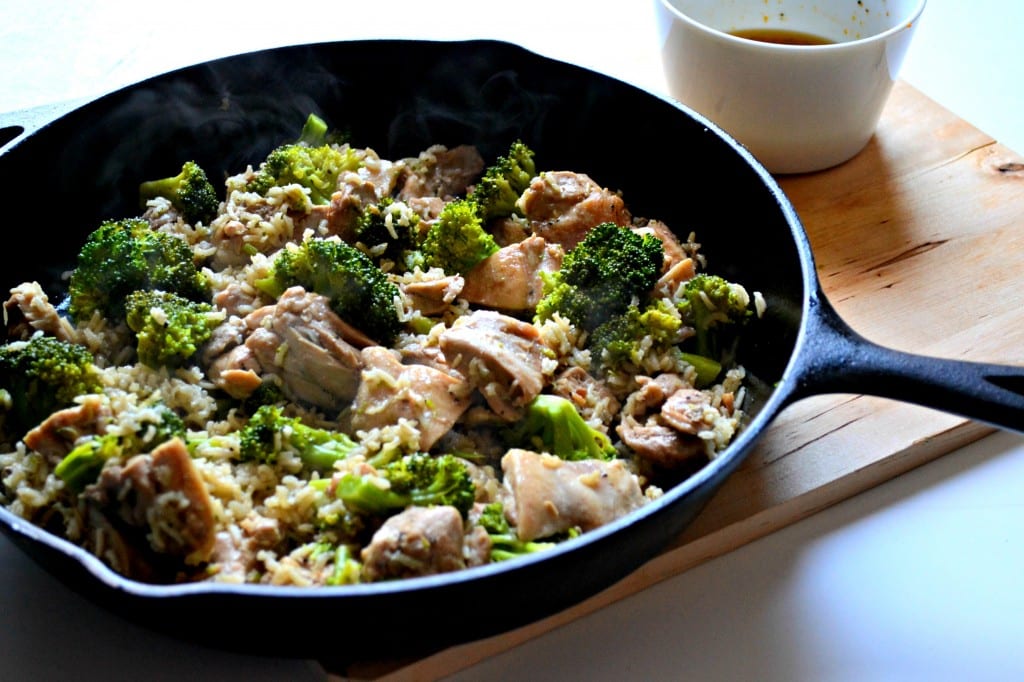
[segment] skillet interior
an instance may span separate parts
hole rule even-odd
[[[711,124],[674,103],[608,77],[539,56],[512,45],[488,41],[457,42],[372,41],[288,47],[228,58],[170,73],[133,85],[71,112],[22,140],[0,157],[0,175],[15,188],[7,223],[32,235],[33,258],[9,259],[4,276],[9,286],[35,278],[57,300],[61,279],[86,235],[104,218],[136,215],[139,179],[158,177],[192,157],[215,178],[256,163],[274,146],[292,137],[310,111],[349,131],[354,144],[373,147],[384,159],[414,155],[431,144],[476,144],[487,159],[505,150],[512,139],[521,138],[535,150],[539,169],[584,171],[604,186],[620,189],[633,214],[661,218],[683,237],[694,230],[712,269],[766,295],[770,311],[743,340],[740,359],[763,387],[746,406],[754,423],[718,461],[650,506],[546,555],[443,576],[352,588],[282,589],[201,585],[154,587],[123,580],[83,553],[1,513],[4,530],[55,575],[100,603],[140,623],[217,646],[280,655],[336,657],[409,654],[501,632],[551,614],[592,595],[642,564],[683,529],[742,458],[784,400],[768,388],[781,378],[795,351],[813,265],[798,220],[773,180],[749,155]]]

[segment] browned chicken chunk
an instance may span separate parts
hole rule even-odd
[[[365,430],[386,426],[404,418],[416,421],[420,434],[419,449],[427,451],[448,432],[468,406],[470,388],[458,374],[444,372],[429,366],[415,364],[403,365],[397,352],[378,346],[372,346],[362,350],[362,378],[352,409],[351,424],[354,429]]]
[[[539,394],[545,384],[543,365],[545,347],[536,328],[530,324],[509,316],[492,311],[478,311],[457,319],[453,325],[442,333],[439,340],[441,349],[450,365],[464,375],[481,393],[492,410],[501,417],[509,421],[519,418],[523,407]]]
[[[80,404],[55,412],[25,435],[23,440],[27,446],[43,455],[51,464],[56,465],[73,449],[79,438],[103,433],[112,413],[98,394],[83,397]]]
[[[467,145],[460,145],[450,149],[440,145],[435,145],[422,152],[417,159],[411,159],[406,162],[409,172],[402,183],[398,195],[398,199],[404,201],[414,198],[427,197],[437,197],[446,198],[465,194],[468,187],[484,171],[484,161],[477,148]]]
[[[654,292],[658,295],[662,296],[675,297],[682,286],[683,286],[696,275],[695,262],[690,258],[684,258],[670,267],[661,275],[654,288]]]
[[[551,455],[513,448],[505,454],[501,462],[505,484],[511,491],[514,503],[508,513],[520,539],[527,540],[543,538],[575,528],[585,531],[599,527],[641,506],[645,500],[636,475],[629,471],[622,460],[605,461],[601,460],[566,461]]]
[[[610,388],[601,380],[596,378],[581,367],[569,367],[555,378],[552,387],[553,393],[570,400],[586,421],[596,421],[606,426],[616,417],[621,405]]]
[[[284,538],[279,521],[252,512],[236,526],[231,526],[217,533],[210,557],[210,569],[215,572],[216,580],[223,582],[245,582],[250,572],[259,565],[258,554],[261,550],[275,548]]]
[[[134,456],[123,465],[106,466],[98,481],[87,488],[84,497],[90,508],[89,520],[95,524],[92,542],[96,544],[96,549],[115,549],[113,556],[103,551],[96,552],[112,561],[130,561],[134,569],[149,556],[154,567],[165,560],[180,566],[193,566],[208,560],[215,544],[214,512],[208,491],[182,440],[175,438],[156,447],[153,452]],[[122,570],[129,567],[114,565],[115,569]]]
[[[548,244],[542,237],[532,236],[520,242],[503,247],[466,273],[461,296],[470,303],[501,310],[517,312],[533,310],[542,296],[543,284],[540,273],[557,271],[561,267],[564,251],[558,244]]]
[[[362,363],[357,346],[369,342],[367,338],[342,320],[332,311],[326,298],[298,287],[292,287],[285,291],[275,304],[262,307],[245,318],[245,339],[243,345],[231,349],[211,362],[209,374],[214,384],[236,397],[244,398],[259,386],[262,375],[273,374],[280,378],[284,392],[291,398],[326,410],[340,410],[352,400],[358,388]]]
[[[565,251],[569,251],[579,243],[593,227],[606,222],[628,227],[632,219],[620,195],[602,187],[585,174],[567,171],[543,172],[534,179],[529,187],[520,198],[518,204],[531,226],[533,234],[544,238],[547,242],[561,245]]]
[[[464,537],[463,519],[458,510],[449,506],[419,507],[414,506],[389,518],[373,536],[370,542],[360,553],[363,564],[362,578],[370,582],[391,579],[430,575],[460,570],[466,567],[463,551]]]
[[[410,282],[403,282],[398,285],[408,303],[412,308],[427,316],[440,314],[446,310],[463,290],[466,280],[460,275],[449,275],[447,276]]]
[[[624,443],[640,457],[656,465],[671,468],[706,453],[705,443],[698,435],[702,430],[714,427],[708,417],[708,411],[714,411],[709,395],[692,387],[675,374],[663,374],[652,380],[647,377],[637,377],[641,387],[627,398],[617,430]]]

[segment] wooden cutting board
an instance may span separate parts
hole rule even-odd
[[[1024,365],[1024,306],[1019,291],[1024,275],[1024,160],[902,81],[895,86],[875,136],[863,152],[842,166],[821,173],[779,178],[808,232],[825,292],[845,321],[871,340],[903,350],[939,356]],[[790,407],[775,420],[744,465],[733,475],[696,520],[667,550],[612,587],[571,609],[509,633],[452,648],[420,660],[366,662],[331,671],[335,679],[437,679],[492,656],[794,522],[988,434],[991,429],[948,414],[883,399],[849,395],[811,397]]]

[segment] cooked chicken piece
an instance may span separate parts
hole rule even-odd
[[[542,172],[519,199],[518,205],[530,223],[533,234],[544,238],[547,242],[561,245],[565,251],[569,251],[584,239],[589,230],[601,223],[610,222],[627,227],[632,220],[621,197],[617,194],[600,186],[587,175],[568,171]]]
[[[530,235],[528,229],[528,224],[520,218],[507,218],[495,219],[488,225],[488,229],[499,246],[508,246],[524,240]]]
[[[262,305],[259,295],[255,292],[247,289],[237,282],[230,282],[222,289],[214,293],[213,302],[216,307],[225,311],[228,316],[245,316]]]
[[[520,539],[527,540],[543,538],[578,527],[583,531],[591,530],[609,522],[641,506],[645,500],[636,475],[629,471],[622,460],[605,461],[601,460],[566,461],[553,456],[520,449],[512,449],[507,452],[501,461],[505,484],[512,493],[514,503],[508,513]]]
[[[425,365],[449,374],[458,374],[448,364],[439,346],[435,345],[428,345],[414,341],[401,345],[398,350],[403,364],[412,365]]]
[[[194,465],[184,442],[177,437],[156,447],[153,452],[134,456],[123,465],[106,466],[98,481],[87,488],[84,494],[86,502],[105,516],[111,524],[103,530],[117,532],[128,545],[146,542],[149,547],[141,552],[151,552],[158,557],[172,558],[185,565],[196,565],[209,559],[215,543],[215,531],[213,507],[207,489]]]
[[[669,396],[679,390],[690,388],[689,384],[679,375],[671,373],[663,373],[654,378],[638,376],[637,381],[640,388],[628,397],[626,407],[624,411],[633,415],[640,415],[659,408]]]
[[[440,214],[446,202],[440,197],[409,197],[406,202],[410,209],[421,218],[419,229],[421,236],[425,235],[430,223],[436,221]]]
[[[427,316],[440,314],[447,309],[464,288],[465,280],[461,275],[451,275],[443,277],[412,282],[404,282],[399,284],[399,288],[412,308]]]
[[[686,435],[670,427],[660,424],[655,420],[640,422],[634,418],[628,416],[623,418],[617,430],[623,442],[641,458],[661,466],[671,468],[706,454],[706,448],[701,440]]]
[[[618,414],[620,403],[611,390],[603,381],[594,377],[581,367],[575,366],[565,370],[554,379],[552,389],[554,393],[571,401],[583,418],[588,421],[596,420],[607,427]]]
[[[261,367],[251,350],[243,344],[250,331],[245,319],[254,319],[248,316],[244,318],[232,315],[215,328],[210,338],[199,351],[200,364],[207,368],[207,374],[218,387],[237,399],[244,399],[261,385]]]
[[[74,337],[73,325],[65,318],[59,315],[40,285],[36,282],[26,282],[12,289],[10,298],[3,305],[4,322],[7,327],[7,340],[26,340],[38,331],[69,343]]]
[[[466,567],[463,551],[464,533],[462,517],[458,510],[449,506],[417,507],[413,506],[389,518],[373,536],[370,542],[360,553],[363,564],[362,579],[370,582],[382,580],[430,575],[460,570]]]
[[[260,308],[245,318],[246,335],[243,345],[234,347],[210,362],[209,375],[215,385],[237,398],[244,398],[259,386],[261,375],[274,374],[280,378],[283,390],[288,397],[325,410],[339,410],[350,402],[357,392],[362,364],[356,344],[367,343],[367,339],[345,323],[331,310],[328,299],[298,287],[291,287],[285,291],[275,304]]]
[[[209,266],[217,272],[232,266],[241,266],[250,262],[252,249],[262,253],[270,253],[282,247],[292,236],[294,225],[292,231],[267,229],[275,217],[281,210],[280,206],[271,203],[264,197],[246,195],[245,199],[237,204],[229,202],[229,212],[222,214],[211,222],[210,243],[215,250]]]
[[[661,275],[654,288],[655,293],[662,296],[674,297],[679,289],[683,285],[695,276],[696,273],[694,261],[688,257],[677,262],[671,266]]]
[[[397,352],[377,345],[363,349],[361,356],[363,368],[359,388],[352,406],[351,424],[354,429],[367,430],[396,423],[401,418],[416,420],[420,433],[419,449],[426,451],[452,427],[468,406],[470,388],[458,374],[448,373],[423,365],[403,365]]]
[[[247,337],[245,345],[251,350],[265,372],[272,372],[281,378],[285,393],[297,400],[325,409],[337,410],[347,404],[354,396],[358,387],[362,363],[356,348],[343,338],[349,327],[340,321],[325,297],[307,292],[297,286],[285,291],[273,307],[272,320],[269,327],[258,327]]]
[[[435,145],[422,152],[417,159],[407,159],[407,166],[410,172],[403,182],[397,198],[403,201],[419,197],[438,197],[445,198],[464,195],[470,184],[481,175],[484,169],[484,161],[477,148],[467,145],[462,145],[449,149],[441,145]]]
[[[710,396],[703,391],[693,388],[686,388],[675,391],[667,398],[661,408],[661,420],[682,433],[697,435],[703,430],[712,428],[716,410],[712,405]]]
[[[670,468],[707,453],[705,443],[697,434],[713,425],[714,409],[707,394],[691,387],[676,374],[663,374],[654,379],[638,377],[640,388],[628,397],[617,430],[624,443],[635,452],[637,456],[659,466]]]
[[[520,418],[524,406],[540,393],[545,384],[543,365],[545,347],[536,328],[529,323],[492,311],[478,311],[458,319],[439,338],[440,347],[450,365],[469,379],[472,385],[479,390],[492,410],[508,422]]]
[[[244,343],[245,338],[249,330],[244,317],[229,315],[223,322],[214,329],[210,337],[199,350],[198,359],[203,366],[208,366],[231,349]]]
[[[248,397],[262,385],[261,373],[263,369],[251,349],[245,345],[239,345],[213,360],[208,369],[208,376],[214,385],[232,397],[241,400]]]
[[[542,237],[532,236],[520,242],[503,247],[466,273],[461,296],[471,303],[506,311],[529,311],[534,309],[542,296],[543,284],[540,273],[557,271],[561,266],[564,252],[558,244],[548,244]]]
[[[640,235],[649,234],[656,236],[661,240],[664,248],[664,257],[663,273],[673,266],[683,260],[690,257],[675,234],[665,223],[657,220],[649,220],[645,226],[631,228]]]
[[[373,181],[354,172],[345,172],[340,176],[338,189],[333,193],[329,205],[314,205],[308,214],[295,217],[296,224],[293,234],[297,237],[306,229],[312,229],[322,235],[338,235],[342,240],[350,242],[354,240],[356,224],[365,207],[375,205],[380,199],[377,187]]]
[[[284,538],[279,521],[253,512],[236,525],[229,526],[216,534],[215,542],[210,556],[210,568],[215,571],[214,581],[244,583],[253,569],[258,567],[258,552],[265,549],[274,549]]]
[[[382,159],[373,149],[365,149],[362,165],[355,172],[374,185],[378,197],[392,196],[396,190],[397,184],[404,170],[401,165],[390,160]]]
[[[111,416],[111,411],[99,395],[90,395],[84,397],[79,405],[56,411],[25,435],[23,440],[28,447],[43,455],[51,465],[57,465],[75,446],[77,440],[85,436],[93,436],[104,432]]]

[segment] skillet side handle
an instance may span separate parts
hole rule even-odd
[[[965,361],[917,355],[881,346],[862,337],[844,322],[822,293],[811,299],[805,361],[799,369],[799,378],[794,390],[794,399],[825,393],[848,393],[874,395],[933,408],[1003,429],[1024,433],[1024,367]]]
[[[0,155],[33,133],[75,109],[80,107],[89,102],[93,98],[83,98],[56,102],[19,110],[0,112]]]

